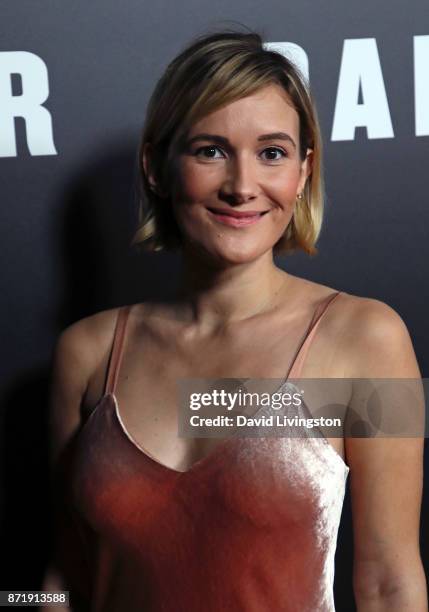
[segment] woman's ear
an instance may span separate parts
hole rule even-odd
[[[157,195],[162,198],[168,197],[168,194],[164,191],[161,188],[157,182],[153,170],[153,145],[150,143],[145,143],[143,147],[142,160],[143,167],[145,175],[149,184],[150,189]]]
[[[311,175],[313,166],[313,149],[307,149],[306,155],[305,159],[301,163],[301,167],[300,171],[301,177],[300,177],[298,193],[300,193],[303,191],[308,177]]]
[[[156,192],[157,187],[156,183],[152,169],[152,162],[153,148],[151,143],[145,143],[143,147],[142,160],[143,167],[144,173],[149,184],[151,190]]]

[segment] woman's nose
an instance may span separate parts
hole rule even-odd
[[[223,183],[221,191],[224,197],[237,203],[244,202],[256,198],[258,194],[257,171],[255,164],[248,156],[237,156],[228,164],[227,175]]]

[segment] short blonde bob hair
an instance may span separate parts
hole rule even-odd
[[[301,199],[297,199],[294,214],[285,232],[273,247],[274,254],[301,249],[311,255],[317,254],[315,244],[320,232],[323,213],[323,183],[321,166],[322,144],[316,109],[311,93],[297,67],[282,54],[264,48],[261,36],[256,32],[222,31],[199,36],[171,62],[158,82],[149,101],[139,149],[139,225],[131,244],[153,252],[163,249],[175,250],[183,246],[182,238],[172,210],[168,186],[173,184],[175,175],[175,157],[190,127],[197,121],[223,106],[251,94],[270,84],[278,84],[285,90],[300,119],[300,157],[304,161],[308,147],[313,150],[312,171],[306,182]],[[151,146],[151,171],[158,189],[152,190],[143,167],[143,150],[148,142]]]

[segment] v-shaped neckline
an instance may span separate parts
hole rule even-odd
[[[206,462],[214,456],[215,456],[218,451],[229,443],[236,437],[235,432],[225,439],[219,442],[210,452],[191,464],[189,468],[185,470],[179,470],[163,463],[157,459],[146,449],[139,444],[126,427],[119,411],[119,403],[115,395],[111,394],[114,404],[114,414],[121,430],[123,432],[135,449],[143,455],[144,459],[153,463],[161,469],[166,472],[176,476],[185,476],[189,474],[202,464]]]
[[[106,400],[111,399],[113,403],[113,412],[115,421],[118,425],[121,432],[127,439],[131,445],[145,461],[149,462],[165,473],[175,477],[185,476],[193,473],[196,469],[201,468],[226,447],[238,438],[238,428],[226,438],[218,443],[210,452],[191,464],[189,468],[185,470],[179,470],[163,463],[140,444],[130,432],[123,421],[119,408],[119,401],[114,393],[110,392],[103,395],[90,415],[95,413],[99,407]],[[306,439],[321,440],[322,444],[326,446],[332,457],[343,469],[347,475],[350,468],[345,462],[343,458],[321,432],[321,436]],[[286,379],[275,392],[279,392],[286,384],[290,383],[290,379]],[[267,407],[263,406],[250,418],[257,418],[261,411]]]
[[[208,453],[192,463],[188,469],[184,470],[179,470],[169,466],[161,462],[151,453],[140,444],[130,432],[125,423],[120,413],[119,402],[114,392],[106,393],[101,399],[100,402],[105,398],[110,396],[114,404],[114,414],[121,430],[125,435],[129,441],[144,457],[158,466],[165,471],[170,472],[176,475],[185,475],[193,472],[195,468],[199,467],[207,461],[221,449],[228,445],[231,441],[237,439],[239,430],[236,428],[227,438],[221,441]],[[288,376],[273,393],[279,393],[290,381]],[[257,418],[261,411],[267,407],[261,406],[250,418]]]

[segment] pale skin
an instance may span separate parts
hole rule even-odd
[[[247,97],[234,102],[201,119],[190,130],[187,141],[205,133],[178,154],[179,175],[171,193],[174,212],[185,241],[184,253],[185,269],[178,299],[168,304],[135,304],[130,314],[125,351],[116,392],[122,419],[136,441],[163,465],[185,472],[194,462],[210,453],[218,440],[179,438],[177,434],[176,379],[191,377],[228,377],[283,378],[316,306],[334,292],[332,288],[299,278],[275,267],[271,250],[290,222],[298,198],[311,172],[312,151],[307,149],[303,160],[299,154],[299,118],[282,89],[272,84]],[[427,612],[427,593],[418,540],[422,486],[422,462],[423,442],[421,438],[370,439],[358,438],[331,438],[327,439],[350,468],[354,539],[354,591],[358,612]],[[408,331],[398,313],[378,300],[342,294],[328,309],[309,352],[302,374],[304,378],[420,378],[420,373]],[[62,332],[55,350],[51,409],[52,457],[53,465],[102,395],[117,308],[80,320]],[[208,210],[213,207],[268,211],[256,224],[238,228],[220,224]],[[160,190],[150,171],[150,150],[147,146],[142,161],[152,187]],[[261,135],[278,134],[261,140]]]

